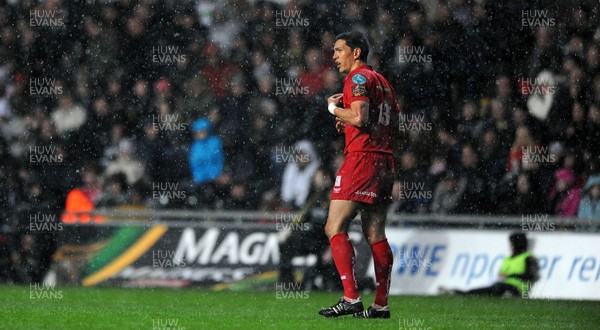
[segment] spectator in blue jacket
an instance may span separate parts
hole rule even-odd
[[[578,217],[586,219],[600,219],[600,175],[595,175],[589,177],[584,187],[584,194],[580,202],[578,209]],[[593,231],[598,227],[593,225],[590,229]]]
[[[217,136],[211,134],[211,125],[209,121],[203,117],[194,122],[191,128],[194,140],[190,148],[189,161],[193,179],[196,184],[201,184],[213,181],[223,172],[224,156],[221,139]]]

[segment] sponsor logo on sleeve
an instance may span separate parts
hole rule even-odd
[[[367,81],[367,80],[363,75],[359,74],[355,74],[352,78],[352,82],[356,84],[361,85],[365,84]]]
[[[353,96],[362,96],[366,95],[367,92],[365,86],[363,85],[354,85],[352,88],[352,92]]]

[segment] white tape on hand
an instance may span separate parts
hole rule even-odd
[[[334,102],[330,102],[332,103],[329,103],[328,107],[328,111],[333,115],[335,115],[334,111],[337,107]]]

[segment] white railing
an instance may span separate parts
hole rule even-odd
[[[151,225],[164,224],[173,227],[238,227],[242,225],[246,227],[265,227],[270,226],[285,217],[286,220],[296,217],[299,213],[282,211],[278,212],[207,210],[188,210],[176,209],[142,210],[101,209],[88,213],[77,214],[85,217],[100,216],[105,220],[100,223],[93,224],[102,226]],[[600,219],[587,219],[572,217],[562,217],[539,214],[532,215],[530,214],[518,216],[510,215],[453,215],[431,214],[390,214],[387,220],[388,226],[395,227],[430,228],[434,227],[457,228],[525,228],[538,224],[542,231],[546,228],[552,228],[552,230],[577,230],[596,231],[600,226]],[[315,209],[311,211],[311,218],[324,221],[327,215],[323,209]],[[354,222],[360,222],[358,215]]]

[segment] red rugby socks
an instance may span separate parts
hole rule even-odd
[[[338,233],[331,238],[330,242],[333,259],[341,279],[344,290],[344,297],[347,299],[358,299],[359,295],[355,279],[353,266],[354,266],[355,255],[353,247],[346,233]]]
[[[376,296],[374,304],[383,307],[388,306],[388,298],[390,283],[393,260],[393,255],[387,239],[383,239],[372,244],[371,247],[373,256],[376,279]]]

